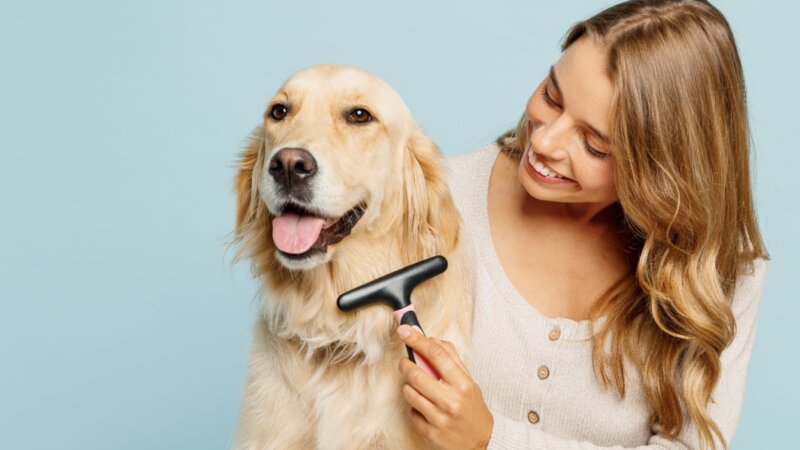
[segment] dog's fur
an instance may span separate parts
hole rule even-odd
[[[347,314],[339,311],[335,304],[338,295],[392,271],[439,253],[450,261],[447,272],[418,286],[412,299],[427,334],[449,340],[462,352],[472,316],[465,265],[459,247],[460,219],[447,187],[440,150],[422,133],[401,98],[382,80],[360,69],[335,65],[321,65],[302,70],[288,79],[268,105],[263,123],[253,131],[248,147],[242,152],[235,183],[238,206],[234,244],[240,245],[235,260],[250,258],[254,275],[261,281],[261,314],[254,327],[254,338],[235,447],[239,449],[410,449],[427,448],[410,423],[410,409],[401,396],[402,379],[397,366],[407,351],[394,333],[396,326],[390,308],[376,304]],[[270,159],[282,148],[303,148],[313,155],[318,165],[311,199],[302,205],[335,219],[362,201],[368,207],[347,238],[307,258],[289,258],[277,250],[272,238],[271,220],[287,199],[267,172]],[[360,107],[372,113],[374,120],[365,124],[348,121],[348,112]],[[287,105],[288,113],[282,121],[270,117],[271,108],[277,103]]]

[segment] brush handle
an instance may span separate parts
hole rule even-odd
[[[394,315],[397,321],[400,325],[405,324],[417,329],[421,334],[425,335],[417,317],[413,304],[407,305],[407,307],[394,311]],[[409,359],[435,379],[440,380],[441,376],[427,360],[423,356],[419,354],[410,347],[406,346]]]
[[[351,290],[339,296],[337,300],[337,305],[339,309],[346,312],[375,303],[387,304],[394,310],[402,309],[411,303],[411,293],[416,286],[425,281],[446,271],[448,265],[447,260],[442,256],[438,255],[400,269]]]

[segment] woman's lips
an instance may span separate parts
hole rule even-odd
[[[526,152],[523,156],[527,170],[534,178],[544,183],[553,184],[564,184],[575,183],[575,181],[557,173],[544,163],[536,158],[537,154],[528,145]],[[535,162],[538,162],[547,168],[549,172],[557,174],[563,178],[548,177],[538,172],[534,167]],[[531,157],[533,157],[533,161],[531,161]]]

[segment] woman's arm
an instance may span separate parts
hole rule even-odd
[[[407,385],[403,387],[404,397],[415,410],[413,414],[415,425],[425,438],[440,449],[486,448],[491,449],[584,449],[588,450],[619,449],[624,447],[602,447],[585,442],[563,439],[533,428],[527,422],[518,422],[489,411],[477,386],[452,345],[445,342],[426,337],[407,327],[401,327],[398,331],[405,343],[427,358],[442,373],[442,380],[436,381],[407,360],[400,363]],[[746,379],[746,372],[752,350],[766,274],[766,261],[756,259],[753,273],[742,276],[737,283],[732,306],[736,322],[736,331],[732,344],[721,353],[722,372],[708,407],[709,416],[716,422],[729,445],[733,437],[739,418]],[[693,449],[699,447],[698,432],[691,420],[687,420],[680,435],[673,440],[655,432],[647,444],[635,449]],[[716,448],[723,448],[716,440]],[[405,337],[402,331],[411,331]]]

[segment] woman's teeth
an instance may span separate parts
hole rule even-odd
[[[552,172],[540,162],[535,161],[535,153],[531,150],[529,150],[528,155],[528,159],[534,169],[540,174],[549,178],[564,179],[566,178],[553,172]]]

